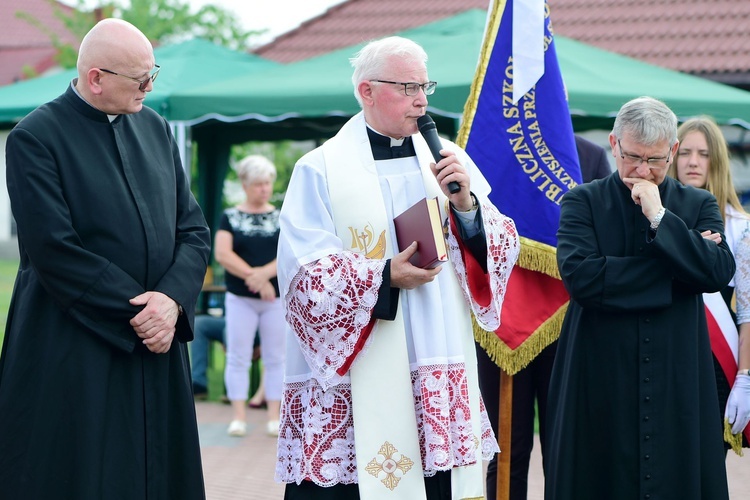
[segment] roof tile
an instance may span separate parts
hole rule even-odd
[[[554,32],[597,47],[671,69],[695,74],[750,89],[750,0],[549,0]],[[280,62],[293,62],[414,27],[474,8],[487,9],[488,0],[411,0],[405,3],[399,0],[349,0],[304,23],[299,27],[256,49],[255,53]]]
[[[255,50],[256,54],[280,62],[288,63],[305,59],[326,53],[338,49],[415,27],[474,8],[487,9],[488,0],[411,0],[407,3],[400,0],[351,0],[334,6],[324,13],[304,23],[294,30],[281,35],[271,42]]]
[[[696,74],[738,85],[737,74],[745,74],[746,85],[750,86],[750,31],[747,27],[750,22],[750,3],[746,0],[634,0],[626,1],[604,0],[549,0],[551,15],[556,33],[611,51],[675,70]]]
[[[25,78],[24,67],[32,68],[36,73],[41,73],[47,70],[55,64],[54,57],[57,51],[53,46],[49,35],[18,15],[19,11],[25,13],[37,20],[45,27],[59,36],[63,42],[68,43],[78,44],[78,40],[65,28],[61,20],[56,17],[54,9],[47,0],[0,0],[0,18],[2,26],[0,30],[0,86]],[[68,6],[55,2],[61,11],[67,13],[73,10]]]

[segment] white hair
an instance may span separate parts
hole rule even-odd
[[[672,146],[677,140],[677,118],[665,103],[651,97],[644,96],[632,100],[623,105],[617,115],[614,124],[613,133],[616,138],[622,138],[622,134],[627,133],[631,135],[633,140],[640,144],[648,146],[666,141]]]
[[[389,59],[393,56],[414,60],[426,66],[428,56],[422,47],[414,41],[399,36],[391,36],[368,43],[349,60],[354,69],[352,77],[355,97],[361,108],[362,101],[358,91],[359,84],[363,81],[381,78],[385,69],[390,63]]]
[[[235,169],[242,184],[249,184],[261,180],[269,180],[272,182],[276,179],[277,173],[276,169],[273,163],[263,155],[250,155],[241,160],[236,166]]]

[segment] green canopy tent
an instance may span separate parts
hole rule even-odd
[[[250,136],[264,140],[284,138],[306,139],[326,138],[334,134],[345,120],[360,110],[354,96],[349,59],[362,45],[358,45],[266,71],[256,77],[240,77],[189,89],[173,95],[174,117],[181,120],[189,120],[196,132],[207,126],[211,128],[222,128],[224,133],[240,138]],[[400,34],[421,44],[429,55],[430,78],[439,82],[436,93],[429,98],[431,115],[435,116],[440,131],[450,134],[461,114],[473,76],[480,47],[486,14],[483,10],[472,10]],[[445,132],[440,124],[450,127]]]
[[[162,66],[157,82],[145,101],[147,105],[169,120],[173,120],[171,105],[171,96],[177,92],[208,83],[242,75],[249,75],[281,65],[275,62],[253,55],[219,46],[201,39],[193,39],[182,43],[159,47],[154,50],[156,63]],[[77,71],[73,69],[51,75],[23,81],[0,87],[0,128],[10,128],[27,114],[40,105],[55,98],[63,92],[72,79],[77,76]]]
[[[225,134],[233,135],[238,141],[249,138],[271,140],[279,138],[322,138],[331,136],[345,120],[359,110],[353,95],[349,59],[362,45],[357,45],[303,61],[271,69],[260,74],[229,79],[175,93],[172,97],[174,119],[190,121],[196,131],[204,127],[223,128]],[[641,94],[663,99],[681,119],[703,113],[712,115],[721,124],[736,123],[750,128],[750,93],[704,79],[661,68],[596,48],[558,35],[555,39],[561,69],[569,95],[569,105],[575,129],[610,128],[617,111],[624,102]],[[448,135],[455,135],[469,93],[481,45],[486,15],[486,11],[476,9],[401,33],[424,47],[429,56],[428,63],[430,78],[438,82],[437,92],[429,98],[429,112],[435,117],[440,131]]]

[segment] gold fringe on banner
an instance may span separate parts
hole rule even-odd
[[[494,332],[489,332],[480,327],[474,318],[473,320],[474,336],[476,340],[494,362],[509,375],[513,375],[525,367],[545,348],[559,337],[566,310],[569,302],[566,302],[515,350],[510,349]]]
[[[741,457],[744,456],[742,449],[742,432],[736,434],[732,434],[731,429],[731,425],[726,418],[724,421],[724,441],[728,443],[731,447],[734,452]]]
[[[557,263],[555,247],[535,241],[525,237],[520,237],[521,249],[519,257],[516,265],[525,269],[542,273],[557,279],[561,279]]]

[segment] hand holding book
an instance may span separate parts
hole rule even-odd
[[[440,265],[448,260],[445,240],[443,235],[437,198],[424,198],[393,219],[394,223],[398,248],[401,253],[415,240],[418,245],[417,250],[409,260],[414,266],[426,269],[433,268]]]
[[[414,289],[426,283],[432,282],[437,274],[442,270],[442,266],[437,266],[433,268],[422,268],[416,267],[408,260],[413,257],[416,252],[418,244],[415,240],[403,251],[393,256],[390,260],[390,287],[409,290]]]

